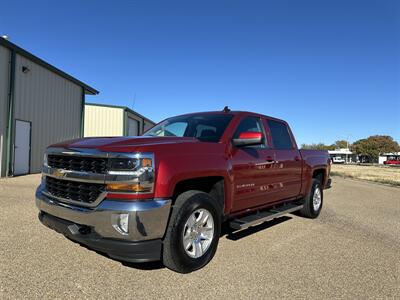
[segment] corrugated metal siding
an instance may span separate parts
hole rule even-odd
[[[6,48],[0,45],[0,177],[5,176],[6,168],[6,147],[5,140],[6,136],[7,120],[7,110],[9,79],[9,69],[10,51]]]
[[[145,120],[144,121],[144,132],[153,127],[155,124],[152,123]]]
[[[127,135],[130,136],[138,136],[140,134],[139,121],[135,120],[137,119],[128,118],[128,128]]]
[[[139,124],[139,133],[137,134],[141,135],[143,132],[143,119],[140,117],[136,115],[129,112],[127,114],[128,119],[136,120]],[[127,127],[128,125],[127,130],[126,132],[128,133],[129,132],[128,128],[129,130],[129,121],[126,125]]]
[[[90,105],[85,105],[85,118],[84,135],[85,137],[102,136],[122,136],[124,133],[124,110],[120,108],[115,108],[102,106]]]
[[[82,88],[68,80],[46,69],[19,55],[16,56],[15,80],[15,105],[14,118],[32,122],[31,151],[31,167],[30,171],[33,173],[41,171],[43,156],[46,147],[50,144],[61,141],[80,137],[80,130],[82,107]],[[21,72],[24,65],[31,70],[27,73]]]

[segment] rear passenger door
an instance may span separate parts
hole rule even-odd
[[[301,155],[292,137],[287,124],[277,120],[269,119],[265,119],[265,125],[269,130],[271,143],[274,151],[275,161],[275,171],[274,173],[276,185],[275,195],[275,199],[282,200],[297,197],[300,193],[301,187],[302,165]]]

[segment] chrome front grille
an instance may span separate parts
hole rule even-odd
[[[90,183],[86,183],[66,180],[57,179],[52,177],[47,176],[45,180],[45,184],[47,193],[55,197],[62,199],[70,200],[84,204],[90,204],[96,201],[99,197],[101,193],[105,192],[105,184]]]
[[[73,171],[88,172],[96,173],[101,174],[105,174],[107,171],[107,165],[108,161],[107,158],[93,157],[88,157],[65,155],[59,155],[49,154],[47,158],[47,162],[49,167],[53,168]]]
[[[124,152],[105,152],[94,149],[80,148],[65,148],[51,147],[46,150],[42,172],[43,176],[43,193],[47,196],[59,201],[85,207],[97,207],[107,196],[106,185],[111,183],[130,184],[140,183],[140,187],[145,188],[144,192],[136,192],[137,194],[152,193],[154,185],[154,153]],[[140,161],[140,164],[146,158],[150,160],[150,165],[142,166],[138,169],[129,169],[121,162],[130,161]],[[125,189],[114,193],[125,193]],[[118,170],[122,163],[122,171]]]

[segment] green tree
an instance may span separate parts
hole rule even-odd
[[[335,148],[331,145],[326,145],[322,143],[315,143],[311,144],[302,144],[301,147],[302,149],[309,150],[332,150]]]
[[[348,148],[349,144],[348,145],[348,141],[344,140],[338,140],[331,146],[334,146],[335,149],[342,148]]]
[[[363,156],[368,157],[370,162],[377,162],[379,155],[383,153],[398,152],[400,151],[400,145],[389,136],[375,135],[369,137],[366,139],[362,139],[357,141],[352,145],[352,149],[359,155]]]

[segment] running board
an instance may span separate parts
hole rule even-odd
[[[230,226],[232,229],[239,230],[243,229],[277,218],[289,213],[302,209],[303,205],[287,204],[282,206],[263,211],[258,211],[254,214],[245,216],[241,218],[235,219],[230,222]]]

